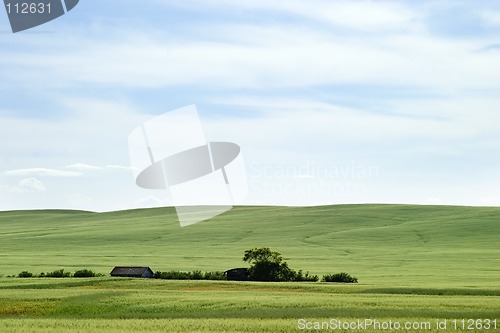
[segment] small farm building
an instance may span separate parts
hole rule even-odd
[[[224,276],[225,275],[227,280],[232,281],[248,281],[249,279],[249,270],[246,268],[234,268],[224,272]]]
[[[110,273],[111,276],[122,277],[126,277],[147,278],[153,278],[154,274],[154,272],[148,267],[132,267],[116,266]]]

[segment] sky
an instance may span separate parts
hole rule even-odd
[[[248,180],[248,195],[243,205],[302,205],[388,203],[500,206],[500,1],[372,1],[282,0],[268,1],[188,0],[184,1],[152,0],[82,0],[71,12],[49,23],[24,32],[12,34],[5,10],[0,10],[0,210],[35,209],[70,209],[105,211],[173,205],[168,191],[142,189],[136,186],[128,152],[128,135],[138,126],[152,117],[195,103],[208,140],[234,142],[241,146]]]

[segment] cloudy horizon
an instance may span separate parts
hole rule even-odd
[[[239,143],[245,160],[249,186],[248,205],[311,205],[365,203],[389,203],[500,206],[500,133],[497,128],[500,121],[500,79],[500,4],[489,1],[360,1],[292,0],[237,2],[225,0],[159,1],[107,1],[103,3],[82,1],[71,12],[48,24],[17,34],[10,33],[6,12],[0,10],[0,67],[2,73],[0,103],[0,210],[29,209],[75,209],[104,211],[172,205],[169,192],[139,189],[134,183],[126,141],[131,131],[147,119],[190,104],[196,104],[208,140]]]

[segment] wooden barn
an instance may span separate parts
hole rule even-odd
[[[151,269],[150,267],[132,267],[118,266],[113,269],[110,273],[111,276],[122,277],[148,278],[152,278],[154,277],[154,273]]]
[[[249,279],[249,272],[248,268],[234,268],[224,272],[224,276],[225,275],[227,280],[230,281],[248,281]]]

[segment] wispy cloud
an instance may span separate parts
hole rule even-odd
[[[66,168],[79,171],[95,170],[99,170],[103,168],[100,167],[82,163],[73,163],[75,164],[67,165]]]
[[[5,74],[13,81],[21,80],[39,84],[50,74],[54,81],[65,86],[88,85],[153,88],[187,85],[206,85],[225,89],[246,88],[262,90],[340,84],[398,85],[428,88],[443,93],[458,89],[499,89],[500,83],[491,70],[499,65],[496,57],[473,51],[495,42],[494,38],[474,37],[449,39],[431,34],[425,29],[401,29],[407,25],[411,26],[420,15],[416,9],[392,2],[356,1],[342,2],[320,1],[307,2],[301,1],[257,2],[212,1],[213,5],[219,7],[248,7],[266,11],[275,9],[331,23],[335,25],[356,27],[373,32],[368,34],[349,34],[319,27],[307,21],[296,22],[293,26],[284,19],[270,22],[204,22],[203,28],[191,28],[185,39],[180,40],[160,31],[148,34],[140,31],[124,29],[119,37],[107,32],[98,42],[79,34],[59,40],[41,37],[35,62],[32,55],[16,50],[7,50],[2,53],[1,61],[9,71]],[[377,33],[377,27],[381,29],[394,28],[391,34]],[[210,35],[202,35],[202,31],[210,31]]]
[[[408,27],[414,24],[419,15],[415,8],[407,7],[402,3],[398,3],[391,1],[360,1],[358,0],[350,1],[311,0],[306,2],[297,0],[285,0],[267,1],[263,0],[247,1],[234,1],[228,0],[218,1],[196,1],[197,6],[210,6],[217,7],[221,9],[234,8],[242,8],[246,10],[255,10],[266,12],[272,11],[282,13],[286,13],[331,25],[352,29],[372,32],[393,29],[401,30],[402,27]]]
[[[115,165],[106,165],[106,168],[113,169],[123,170],[130,171],[134,170],[136,169],[131,166],[127,166]]]
[[[192,103],[198,104],[208,139],[238,142],[251,171],[253,165],[277,165],[284,167],[311,160],[320,165],[336,165],[352,161],[379,166],[381,176],[368,197],[312,196],[308,202],[400,201],[424,202],[431,192],[444,203],[460,196],[469,203],[481,197],[499,197],[492,185],[499,182],[487,169],[499,162],[500,142],[497,125],[500,121],[498,41],[498,5],[487,1],[470,4],[465,1],[424,2],[408,1],[262,0],[248,1],[214,0],[173,1],[147,0],[141,2],[126,0],[126,7],[99,3],[101,19],[96,17],[92,7],[82,7],[72,20],[59,20],[57,24],[67,24],[55,36],[26,34],[4,40],[0,54],[2,101],[0,112],[0,163],[3,188],[47,189],[43,196],[45,202],[24,200],[27,195],[10,192],[0,199],[1,207],[65,206],[100,210],[124,208],[135,205],[158,205],[163,201],[136,187],[130,173],[127,140],[130,131],[151,116]],[[284,185],[290,181],[322,186],[304,172],[295,179],[282,179]],[[303,199],[304,191],[297,191],[296,203]],[[51,168],[26,168],[31,166],[58,166]],[[284,204],[290,198],[284,195],[279,198]],[[467,21],[465,27],[457,16]],[[463,189],[455,191],[457,182]],[[18,179],[27,179],[21,186]]]
[[[500,11],[495,11],[489,10],[487,11],[483,11],[480,13],[480,17],[483,21],[483,22],[487,24],[487,25],[500,26]]]
[[[378,103],[379,111],[367,109],[343,106],[316,100],[287,97],[264,98],[254,95],[212,99],[214,103],[257,111],[257,115],[251,119],[228,119],[225,128],[238,130],[244,127],[257,129],[265,141],[272,142],[286,136],[289,142],[306,142],[311,138],[322,136],[324,140],[337,140],[348,139],[352,142],[382,143],[388,140],[432,140],[445,141],[449,143],[496,135],[496,121],[500,121],[500,115],[496,111],[500,106],[500,101],[493,99],[485,99],[463,98],[450,100],[444,99],[411,99],[384,101]],[[218,131],[224,131],[224,127],[214,123]],[[477,113],[471,113],[470,109],[477,109]]]
[[[30,168],[28,169],[22,169],[6,171],[4,175],[13,176],[36,176],[57,177],[77,177],[83,175],[79,172],[65,171],[61,170],[44,168]]]
[[[14,186],[0,185],[0,192],[19,193],[26,193],[45,192],[46,189],[43,183],[39,180],[33,177],[29,177],[31,178],[26,178],[22,179]]]
[[[81,163],[76,163],[66,166],[66,168],[83,172],[88,171],[93,171],[109,169],[120,170],[131,171],[135,169],[131,166],[115,165],[112,164],[106,165],[104,167],[92,165]]]
[[[493,44],[487,45],[479,49],[478,52],[498,51],[500,51],[500,44],[496,43],[498,44]]]

